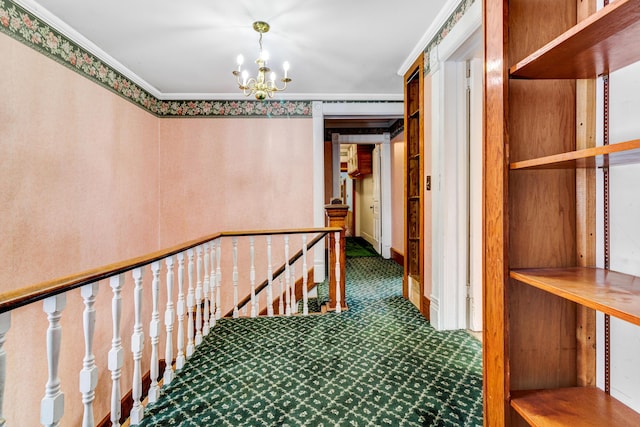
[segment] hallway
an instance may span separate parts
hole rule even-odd
[[[482,385],[481,344],[463,331],[436,332],[409,301],[402,298],[402,269],[392,261],[375,256],[347,259],[347,297],[349,311],[339,314],[247,319],[221,320],[158,401],[148,406],[142,425],[218,426],[263,425],[320,425],[467,426],[482,425]]]

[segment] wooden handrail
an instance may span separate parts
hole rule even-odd
[[[339,231],[339,229],[333,230],[334,227],[325,229],[307,244],[307,250],[310,250],[314,246],[330,232],[333,231]],[[282,264],[279,268],[274,271],[272,277],[272,282],[286,271],[286,264]],[[256,287],[254,291],[256,295],[258,294],[268,286],[269,280],[265,279],[260,285]],[[300,250],[290,258],[288,264],[291,265],[303,256],[303,251]],[[251,295],[249,295],[239,302],[238,307],[239,311],[251,301]],[[233,309],[227,313],[225,317],[231,317],[234,311]],[[306,272],[302,273],[306,275]]]
[[[168,257],[221,237],[239,237],[255,235],[270,235],[316,233],[323,232],[339,231],[341,229],[334,227],[322,227],[320,228],[308,228],[246,231],[230,231],[212,234],[145,255],[95,268],[71,275],[58,278],[6,292],[0,293],[0,313],[10,311],[55,295],[75,289],[88,284],[114,276]]]

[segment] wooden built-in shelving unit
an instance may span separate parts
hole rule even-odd
[[[640,163],[640,140],[634,140],[630,141],[603,146],[600,146],[548,156],[522,161],[513,162],[509,165],[511,170],[526,169],[550,169],[581,168],[611,166],[636,163]]]
[[[637,413],[618,401],[609,397],[602,391],[594,387],[572,387],[557,389],[513,392],[511,403],[514,408],[531,426],[591,426],[595,427],[608,426],[637,426]]]
[[[405,75],[405,180],[404,202],[405,206],[405,241],[403,293],[409,299],[420,309],[423,314],[429,313],[423,305],[423,242],[424,230],[423,219],[424,205],[422,184],[423,180],[424,157],[423,152],[423,93],[424,89],[423,62],[423,57],[421,54]]]
[[[640,3],[635,0],[617,0],[579,23],[510,68],[510,75],[514,78],[545,79],[580,79],[593,78],[611,72],[640,60],[640,51],[629,47],[640,41]]]
[[[511,278],[535,287],[552,294],[613,316],[640,326],[640,277],[625,274],[605,269],[584,267],[571,267],[567,268],[533,269],[519,269],[511,270],[510,274]]]
[[[484,358],[485,426],[640,425],[640,415],[595,385],[595,344],[591,335],[595,332],[595,310],[640,327],[640,277],[591,266],[595,264],[588,254],[594,254],[595,216],[595,175],[583,171],[626,164],[640,164],[640,139],[593,147],[595,137],[580,135],[587,128],[595,128],[595,86],[582,79],[591,79],[640,61],[640,0],[616,0],[595,13],[595,0],[485,0],[485,174],[484,178],[485,264],[484,288],[485,308]],[[590,316],[594,319],[590,327],[583,322]],[[507,69],[498,64],[516,64]]]

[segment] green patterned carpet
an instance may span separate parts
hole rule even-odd
[[[392,261],[371,257],[347,259],[347,288],[349,311],[339,314],[228,320],[221,320],[156,403],[148,405],[142,425],[151,426],[482,426],[482,376],[480,343],[463,331],[437,332],[401,294],[402,269]]]

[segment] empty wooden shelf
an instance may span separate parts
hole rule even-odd
[[[640,60],[640,0],[617,0],[590,16],[525,58],[510,69],[511,77],[537,79],[578,79],[593,78],[611,72]]]

